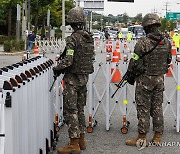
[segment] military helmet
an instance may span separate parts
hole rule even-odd
[[[144,27],[156,24],[160,26],[161,24],[160,19],[158,15],[153,13],[149,13],[145,15],[142,21],[142,26]]]
[[[75,23],[85,23],[85,17],[83,9],[80,7],[77,7],[73,8],[69,11],[66,21],[68,24]]]

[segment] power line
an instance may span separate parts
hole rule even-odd
[[[167,12],[171,10],[168,10],[168,6],[171,6],[169,4],[171,3],[167,1],[164,6],[166,6],[164,7],[166,8],[161,10],[165,10],[165,17],[167,13]]]
[[[153,13],[157,13],[157,9],[154,7],[155,8],[150,11]]]

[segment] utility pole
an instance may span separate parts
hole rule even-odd
[[[30,0],[28,0],[28,18],[27,16],[28,20],[28,35],[30,31],[30,8],[31,10]]]
[[[62,40],[64,40],[65,36],[65,0],[62,0]]]
[[[19,41],[20,39],[20,27],[21,13],[21,7],[18,3],[17,5],[17,21],[16,34],[16,40]]]
[[[166,2],[164,6],[166,6],[164,7],[166,8],[161,10],[165,10],[165,18],[167,13],[167,12],[171,10],[168,10],[168,6],[171,6],[169,4],[171,3],[167,2]]]
[[[90,23],[90,32],[92,32],[92,24],[93,12],[91,10],[91,14]]]
[[[166,8],[161,10],[165,10],[165,18],[166,16],[168,11],[171,11],[169,10],[168,10],[168,6],[171,6],[169,4],[171,3],[167,2],[166,2],[164,6],[166,6],[164,7]],[[165,29],[167,30],[167,23],[166,21]]]
[[[26,40],[27,36],[26,32],[27,28],[27,20],[26,16],[27,4],[27,0],[26,0],[24,4],[23,2],[23,7],[22,20],[22,39],[25,43],[25,51],[26,49]]]
[[[46,37],[50,39],[50,10],[48,8],[47,15],[47,22],[46,33]]]
[[[154,9],[151,10],[152,13],[157,13],[157,8],[156,10],[154,6]]]

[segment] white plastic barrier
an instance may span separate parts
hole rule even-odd
[[[66,42],[64,41],[66,40],[56,39],[50,39],[44,40],[46,39],[41,40],[37,40],[36,38],[35,43],[36,46],[37,44],[40,53],[45,53],[43,52],[48,53],[53,53],[51,52],[56,53],[62,53],[63,49],[64,50]]]
[[[56,106],[54,106],[54,100],[53,95],[54,91],[49,92],[49,89],[52,83],[53,79],[52,66],[53,68],[53,61],[43,57],[39,56],[28,60],[17,63],[0,69],[0,81],[1,93],[2,97],[0,100],[0,150],[0,154],[31,154],[48,153],[51,147],[54,148],[55,144],[55,140],[57,139],[57,134],[55,126],[55,122]]]

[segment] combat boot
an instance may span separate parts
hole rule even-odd
[[[86,133],[82,133],[80,134],[79,145],[81,150],[85,150],[86,148],[85,134]]]
[[[80,138],[71,138],[70,141],[69,145],[65,146],[64,148],[60,148],[56,151],[58,151],[58,154],[80,154],[81,150],[80,152],[79,139]]]
[[[146,143],[146,134],[141,134],[139,133],[138,137],[136,139],[132,139],[128,140],[125,141],[126,145],[131,146],[138,146],[136,145],[138,140],[141,139],[141,140],[145,140]]]
[[[156,144],[157,146],[159,144],[161,140],[161,135],[163,135],[159,132],[155,132],[153,137],[152,142]]]

